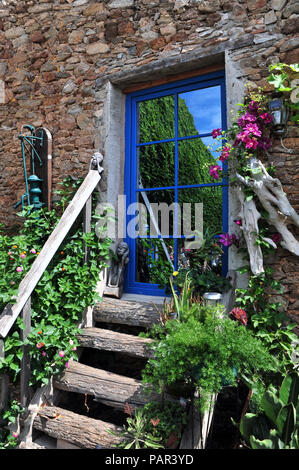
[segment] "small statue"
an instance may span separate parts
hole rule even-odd
[[[104,293],[109,295],[114,293],[117,297],[121,296],[123,288],[124,276],[125,268],[129,261],[129,249],[128,244],[122,241],[118,245],[116,249],[115,257],[111,259],[111,263],[108,271],[107,282],[107,286]]]

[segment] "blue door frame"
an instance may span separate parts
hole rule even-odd
[[[126,198],[126,209],[128,209],[129,205],[137,201],[136,195],[140,190],[137,186],[137,155],[136,151],[140,145],[137,141],[137,107],[139,102],[143,101],[175,94],[176,103],[175,120],[176,134],[174,139],[168,139],[151,142],[147,142],[148,145],[154,143],[175,142],[175,161],[177,166],[178,160],[178,141],[198,137],[204,137],[211,136],[211,132],[207,134],[200,134],[190,137],[178,137],[177,129],[178,95],[180,93],[206,88],[218,85],[221,90],[221,127],[224,131],[227,126],[226,113],[225,78],[224,71],[220,71],[188,79],[134,92],[127,95],[126,99],[125,132],[125,160],[124,187]],[[159,288],[158,284],[150,284],[135,281],[136,245],[135,240],[127,236],[126,240],[130,250],[130,260],[126,270],[124,289],[126,293],[131,293],[147,295],[164,296],[166,292]],[[158,189],[174,189],[176,195],[174,200],[177,201],[177,190],[181,188],[197,188],[211,186],[222,186],[222,198],[223,204],[222,208],[223,232],[228,232],[228,181],[226,171],[222,183],[195,184],[179,187],[177,179],[177,170],[176,177],[175,186],[165,187]],[[223,270],[222,274],[226,275],[228,267],[228,251],[225,247],[222,262]],[[146,188],[147,192],[158,188]],[[226,165],[224,164],[222,169],[227,170]],[[128,222],[131,218],[127,218],[126,227]]]

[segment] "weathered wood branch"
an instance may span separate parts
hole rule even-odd
[[[237,178],[243,185],[252,189],[263,207],[268,214],[268,220],[270,225],[273,225],[282,237],[281,246],[299,257],[299,243],[294,236],[288,227],[291,223],[292,224],[299,228],[299,216],[291,205],[284,191],[281,183],[279,179],[271,177],[260,160],[256,159],[252,159],[250,164],[252,172],[252,176],[250,179],[246,179],[237,173]]]
[[[247,201],[242,188],[238,186],[236,189],[236,194],[240,203],[240,209],[239,216],[242,220],[242,225],[240,228],[243,232],[247,247],[250,260],[250,264],[251,270],[254,275],[257,275],[264,272],[263,263],[263,256],[262,251],[260,246],[256,244],[257,235],[259,231],[258,225],[258,221],[261,217],[259,213],[256,208],[255,204],[253,200]]]

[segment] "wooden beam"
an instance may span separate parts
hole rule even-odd
[[[29,384],[31,372],[30,365],[30,357],[27,346],[22,346],[22,350],[23,354],[21,362],[21,375],[20,379],[21,397],[20,401],[22,406],[25,408],[29,404],[30,398],[30,391]],[[21,331],[21,340],[25,341],[31,330],[31,298],[30,296],[22,310],[22,316],[24,327]]]
[[[68,410],[50,406],[45,406],[40,409],[34,420],[34,428],[46,433],[53,438],[66,440],[68,442],[81,448],[96,448],[97,445],[101,445],[104,448],[111,448],[120,442],[120,438],[109,433],[108,429],[115,432],[121,429],[120,427],[103,421],[76,414]]]
[[[66,209],[57,225],[43,247],[40,253],[34,262],[30,270],[23,279],[20,284],[16,303],[7,307],[0,316],[0,337],[5,338],[19,315],[41,277],[78,216],[82,210],[88,199],[99,182],[101,177],[98,171],[94,170],[90,170],[74,197],[69,205]]]
[[[172,75],[167,76],[158,80],[154,80],[144,83],[136,85],[132,85],[124,89],[123,92],[125,94],[140,90],[162,85],[165,84],[198,76],[213,72],[218,71],[224,70],[224,64],[218,64],[216,65],[210,66],[180,74]]]
[[[144,327],[148,328],[152,327],[154,323],[159,323],[160,317],[154,305],[150,303],[134,301],[127,301],[120,299],[111,299],[107,297],[104,297],[102,302],[98,302],[94,309],[94,320],[97,322],[106,322],[110,324],[113,323]]]
[[[0,411],[6,408],[7,403],[8,401],[9,383],[9,379],[7,375],[5,374],[0,374]],[[1,338],[0,341],[0,360],[5,358],[4,342]]]
[[[126,403],[131,404],[134,408],[143,406],[150,400],[157,401],[161,401],[161,395],[154,392],[147,394],[141,381],[128,377],[92,367],[73,361],[72,361],[69,368],[65,370],[62,376],[54,379],[54,387],[60,390],[73,392],[90,395],[100,402],[117,409],[123,409]]]
[[[142,338],[137,336],[125,334],[106,329],[96,328],[86,328],[77,336],[80,346],[102,350],[123,353],[137,357],[142,357],[146,358],[154,356],[148,346],[153,342],[150,338]]]

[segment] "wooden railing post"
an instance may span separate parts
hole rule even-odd
[[[21,390],[21,405],[26,408],[29,403],[30,399],[30,389],[29,384],[31,371],[30,368],[30,358],[28,350],[28,346],[24,345],[22,347],[23,356],[22,354],[21,369],[21,384],[20,382]],[[25,341],[29,334],[31,330],[31,298],[30,296],[23,308],[21,314],[23,322],[24,327],[21,331],[21,340]]]
[[[83,222],[83,228],[84,234],[92,232],[91,231],[91,227],[92,205],[92,195],[91,195],[86,202],[85,207],[84,205]],[[82,326],[88,327],[92,327],[94,323],[93,320],[93,307],[88,306],[90,307],[85,308],[85,309],[82,315]],[[89,249],[87,245],[85,243],[85,248],[84,263],[88,263],[89,259]]]
[[[83,228],[84,234],[92,232],[91,231],[91,225],[92,205],[92,196],[90,196],[87,201],[84,207],[84,211]],[[84,263],[88,262],[89,256],[89,250],[87,246],[85,246],[85,252]]]
[[[5,374],[0,374],[0,413],[6,408],[8,400],[9,383],[9,379],[7,375]],[[0,338],[0,360],[5,358],[4,345],[4,340]]]

